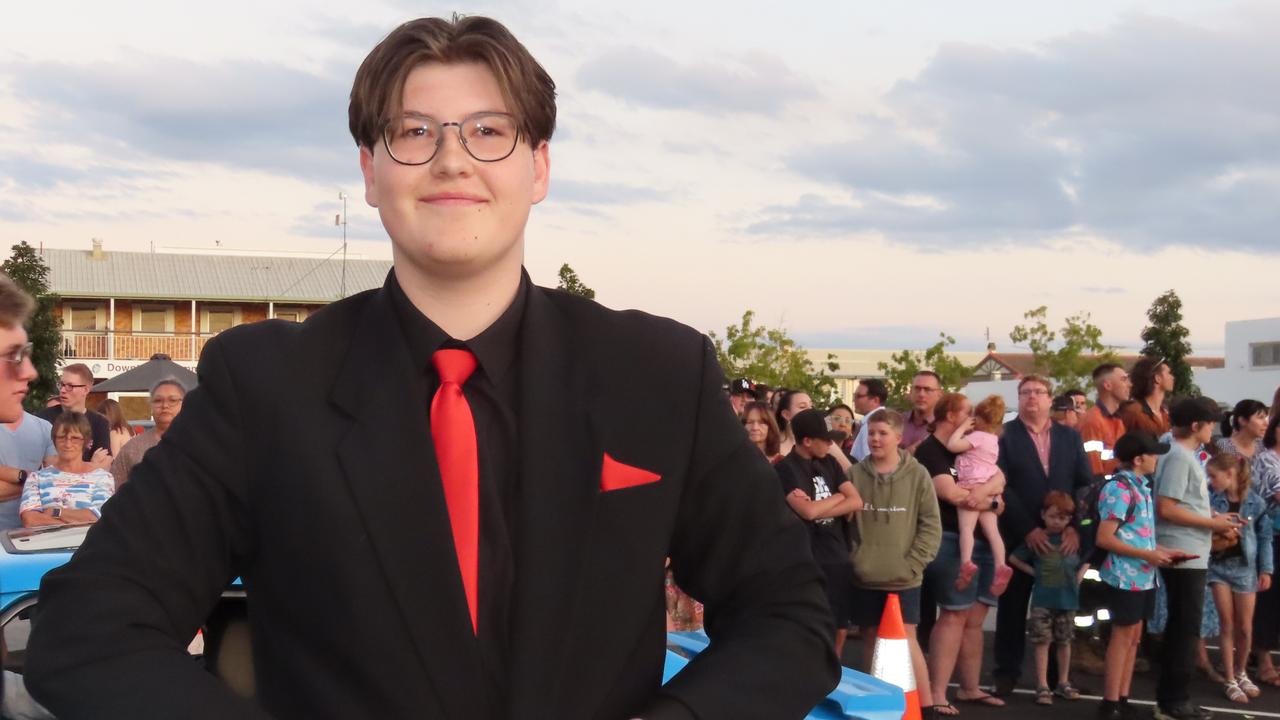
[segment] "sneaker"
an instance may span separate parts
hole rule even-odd
[[[1210,720],[1213,716],[1211,712],[1188,701],[1184,701],[1164,708],[1157,704],[1154,709],[1154,720]]]
[[[1250,698],[1256,698],[1260,696],[1261,692],[1259,688],[1251,681],[1246,672],[1240,672],[1235,679],[1237,684],[1244,693]]]
[[[1125,720],[1121,703],[1113,701],[1108,701],[1104,699],[1099,705],[1095,714],[1096,720]]]

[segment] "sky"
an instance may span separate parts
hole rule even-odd
[[[1273,3],[979,0],[893,3],[714,1],[696,3],[498,0],[430,9],[493,16],[509,26],[558,83],[558,126],[551,142],[551,194],[532,214],[526,235],[526,265],[536,282],[551,286],[566,261],[610,308],[637,308],[720,333],[748,310],[812,348],[927,347],[942,331],[958,338],[956,349],[1013,348],[1008,333],[1027,310],[1048,305],[1051,324],[1085,311],[1114,347],[1137,348],[1149,303],[1169,288],[1178,292],[1196,353],[1221,353],[1224,321],[1280,315],[1280,72],[1280,6]],[[71,1],[10,7],[0,31],[0,243],[85,248],[101,237],[107,250],[333,252],[343,241],[334,220],[345,192],[351,256],[390,259],[390,245],[374,211],[365,204],[356,148],[345,126],[350,80],[363,57],[391,28],[423,11],[421,2],[235,1],[208,3]]]

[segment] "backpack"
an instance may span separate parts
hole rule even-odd
[[[1097,547],[1096,542],[1097,531],[1101,521],[1098,509],[1099,499],[1102,489],[1110,482],[1119,479],[1128,485],[1132,498],[1125,515],[1124,525],[1131,523],[1135,518],[1140,491],[1127,476],[1118,473],[1108,478],[1104,477],[1096,480],[1077,492],[1075,518],[1075,522],[1080,539],[1081,555],[1092,568],[1099,568],[1109,553]]]

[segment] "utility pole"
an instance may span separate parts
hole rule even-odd
[[[341,284],[340,297],[345,298],[346,261],[347,255],[347,196],[345,192],[339,191],[339,198],[343,204],[342,213],[340,217],[335,219],[335,224],[341,224],[343,232],[343,254],[341,274]]]

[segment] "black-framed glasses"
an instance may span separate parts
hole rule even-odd
[[[401,164],[414,166],[429,163],[439,151],[448,127],[455,127],[461,145],[471,157],[481,162],[498,162],[511,155],[519,141],[519,127],[514,115],[500,112],[483,112],[470,115],[457,122],[442,122],[425,115],[410,113],[388,123],[383,135],[386,148],[392,159]]]
[[[32,357],[33,351],[33,342],[27,342],[26,344],[15,346],[8,352],[0,356],[0,360],[18,366],[28,359]]]
[[[75,389],[86,388],[90,386],[86,384],[79,384],[64,382],[60,382],[59,385],[60,389]]]

